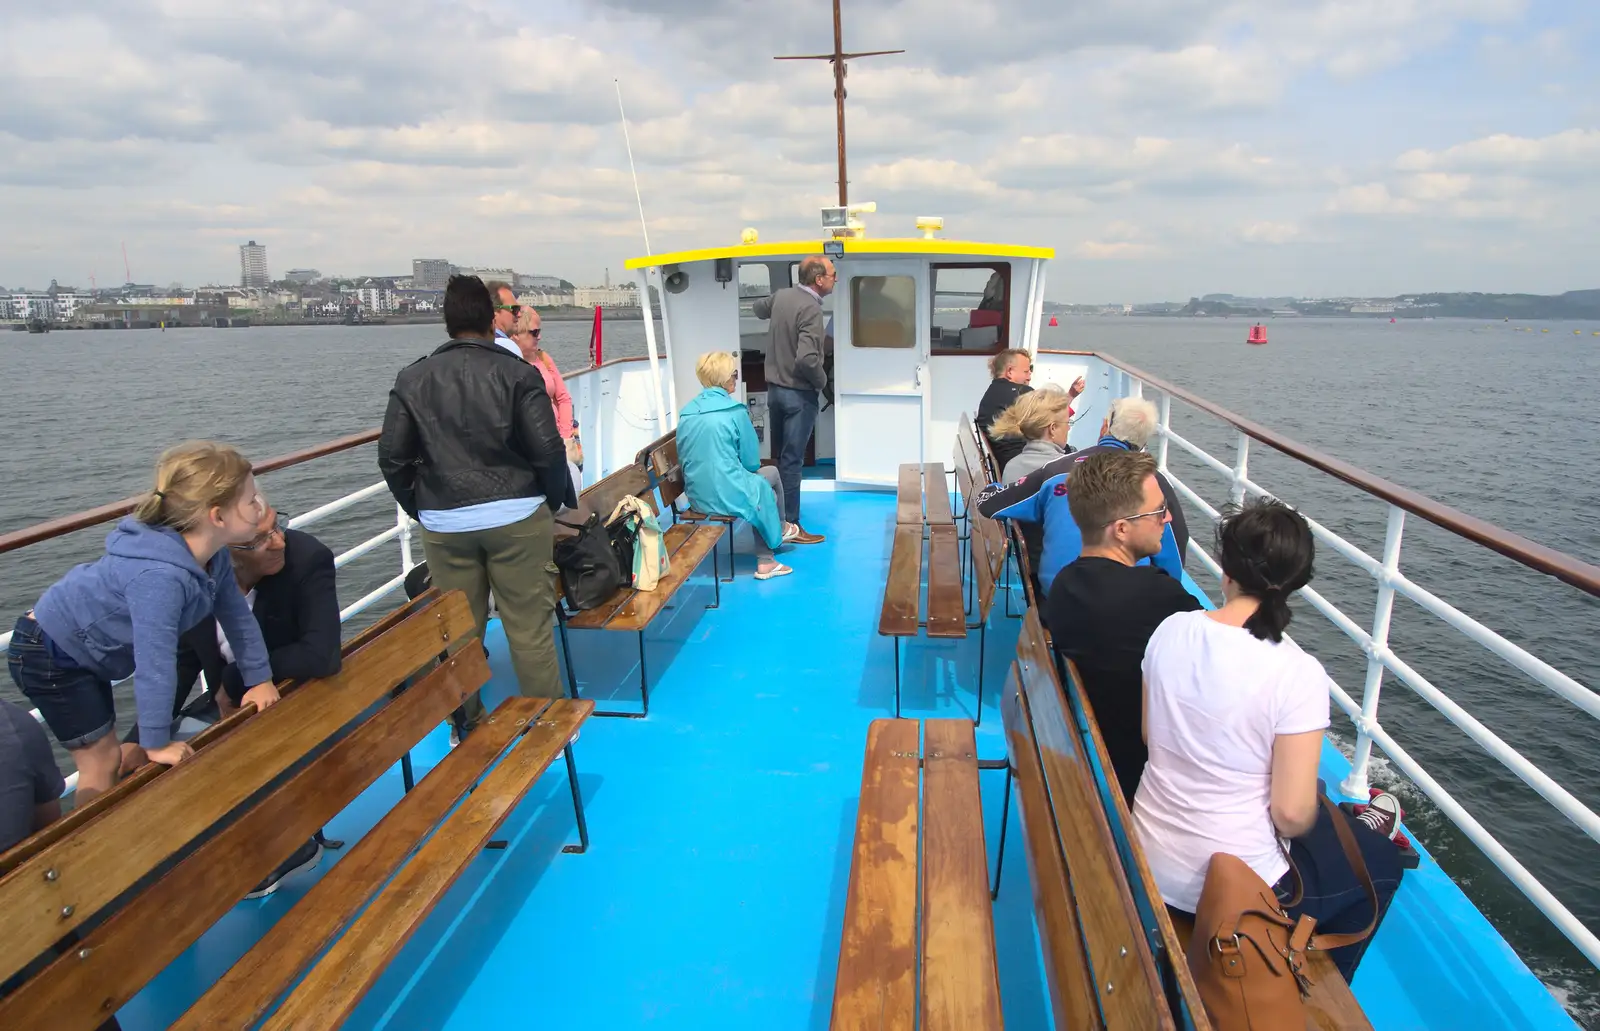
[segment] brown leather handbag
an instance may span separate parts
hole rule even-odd
[[[1348,862],[1368,895],[1373,915],[1367,927],[1356,933],[1314,935],[1314,917],[1291,918],[1285,909],[1298,904],[1304,888],[1291,858],[1289,862],[1297,884],[1293,899],[1280,905],[1273,889],[1242,860],[1225,852],[1212,855],[1195,916],[1194,930],[1187,951],[1188,965],[1216,1031],[1279,1031],[1306,1027],[1305,1002],[1311,983],[1304,969],[1308,949],[1328,950],[1359,942],[1374,932],[1378,917],[1377,893],[1346,818],[1324,794],[1319,801],[1327,809]]]

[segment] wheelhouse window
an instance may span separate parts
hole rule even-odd
[[[912,348],[916,342],[916,281],[912,276],[891,275],[887,276],[863,276],[850,279],[850,296],[852,323],[851,345],[860,348]]]
[[[930,267],[932,290],[932,351],[936,354],[993,354],[1010,347],[1011,263],[994,263],[957,263],[935,264]]]

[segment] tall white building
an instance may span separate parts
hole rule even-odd
[[[265,246],[257,244],[253,239],[240,247],[241,275],[241,286],[245,288],[264,288],[270,285]]]

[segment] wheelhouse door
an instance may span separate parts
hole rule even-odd
[[[882,261],[847,257],[839,260],[835,304],[836,478],[841,482],[874,485],[896,485],[900,463],[922,461],[928,405],[927,369],[930,313],[926,299],[927,281],[924,263],[909,261]]]

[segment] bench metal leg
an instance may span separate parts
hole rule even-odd
[[[401,762],[401,767],[404,789],[405,794],[409,794],[415,785],[411,754],[409,750],[403,755]]]
[[[736,577],[735,566],[735,557],[733,525],[728,526],[727,538],[729,559],[729,575],[725,580],[720,582],[733,583]],[[720,594],[718,600],[720,604]]]
[[[901,685],[900,662],[900,638],[897,636],[892,638],[894,645],[895,689],[895,717],[900,719],[901,711]]]
[[[1012,593],[1010,589],[1012,558],[1008,551],[1003,561],[1003,581],[1002,588],[1005,598],[1005,615],[1010,618],[1021,618],[1022,613],[1012,613]]]
[[[1005,780],[1002,813],[1002,822],[998,847],[995,873],[993,885],[991,891],[991,901],[997,900],[1000,889],[1000,884],[1004,858],[1009,818],[1009,804],[1012,786],[1013,771],[1007,760],[1005,768],[1006,775]]]
[[[976,726],[981,726],[983,715],[983,706],[985,667],[986,622],[978,626],[979,634],[976,716],[974,722]]]
[[[642,629],[638,632],[640,659],[640,679],[643,710],[639,712],[616,710],[596,710],[591,714],[596,717],[643,718],[648,715],[648,691],[647,670],[645,662],[645,644],[644,633]],[[566,667],[569,697],[577,701],[580,697],[570,652],[570,640],[562,607],[558,602],[557,609],[557,621],[561,640],[564,663]]]
[[[578,845],[568,844],[563,846],[563,853],[578,854],[586,852],[589,846],[589,840],[584,809],[570,740],[563,751],[573,802],[576,822],[580,841]]]

